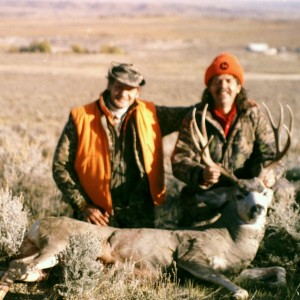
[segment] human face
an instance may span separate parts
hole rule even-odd
[[[110,101],[113,106],[117,109],[124,109],[130,107],[134,102],[139,95],[139,88],[129,86],[122,83],[116,80],[112,81],[114,82],[109,83],[108,88],[110,92]]]
[[[228,113],[231,109],[237,95],[241,90],[241,86],[236,78],[232,75],[226,74],[221,74],[223,75],[218,75],[213,78],[208,88],[213,98],[214,102],[214,107],[219,110],[223,111],[224,113]]]

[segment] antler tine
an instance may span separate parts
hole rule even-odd
[[[293,129],[294,119],[293,113],[291,107],[287,105],[287,107],[289,111],[290,119],[289,123],[289,127],[285,124],[283,124],[283,108],[281,103],[279,103],[280,107],[280,115],[277,127],[273,120],[270,110],[267,105],[264,103],[263,104],[266,109],[270,123],[274,133],[275,143],[276,149],[276,153],[273,161],[270,162],[264,169],[269,168],[267,169],[271,169],[287,152],[290,147],[291,143],[292,129]],[[283,149],[284,150],[280,150],[281,144],[281,131],[282,127],[284,128],[287,134],[287,138],[286,143]]]
[[[285,106],[288,108],[290,115],[289,131],[291,136],[292,136],[292,132],[294,124],[294,117],[293,112],[290,106],[288,105]]]
[[[228,178],[230,180],[235,183],[238,183],[238,179],[234,174],[212,160],[209,150],[209,146],[214,136],[211,136],[209,140],[208,139],[206,127],[205,122],[208,105],[206,104],[203,110],[202,117],[201,128],[201,132],[197,124],[196,119],[196,108],[194,108],[192,116],[191,131],[193,141],[195,145],[195,146],[200,153],[203,161],[205,165],[218,168],[220,170],[221,174]],[[197,140],[195,136],[195,132],[196,133],[200,141],[200,146],[197,142]]]
[[[203,152],[202,151],[202,150],[195,136],[195,116],[196,108],[194,108],[192,114],[193,118],[192,116],[192,122],[191,120],[190,127],[191,135],[194,145],[199,153]]]
[[[196,133],[200,141],[200,151],[202,152],[204,148],[208,141],[207,138],[207,134],[205,129],[205,134],[199,130],[199,128],[197,124],[196,117],[196,108],[194,108],[193,111],[192,116],[192,120],[193,132]],[[203,114],[205,111],[204,117],[205,117],[207,108],[206,106],[203,111]],[[204,128],[205,126],[205,118],[204,119]],[[203,124],[203,121],[202,122]],[[198,146],[199,148],[199,145]]]
[[[289,109],[290,118],[289,127],[285,124],[283,124],[283,126],[287,134],[287,140],[283,150],[282,151],[278,151],[278,153],[276,153],[276,160],[278,160],[282,158],[287,152],[290,147],[291,143],[292,131],[294,122],[294,118],[293,113],[291,107],[287,105],[288,111]],[[278,148],[279,150],[279,146],[280,146],[279,144]]]
[[[271,126],[273,130],[274,134],[276,149],[280,150],[281,138],[281,132],[280,130],[282,126],[283,120],[283,108],[281,104],[282,103],[279,103],[280,109],[280,114],[279,118],[278,125],[276,126],[274,121],[270,110],[268,106],[263,102],[264,103],[262,103],[266,110]]]
[[[203,135],[199,129],[197,125],[196,118],[196,108],[194,108],[192,113],[191,132],[192,138],[195,146],[198,151],[201,155],[201,157],[206,165],[213,166],[216,164],[211,160],[209,152],[208,146],[211,141],[213,137],[208,141],[207,142],[207,137],[206,128],[205,130],[205,134]],[[200,145],[199,145],[195,135],[196,133],[198,137],[200,142]],[[206,112],[207,107],[203,110]],[[205,128],[205,123],[204,126]]]
[[[206,104],[203,110],[203,116],[201,120],[201,131],[204,138],[204,140],[206,140],[207,142],[208,139],[206,127],[205,120],[206,120],[206,116],[208,107],[208,104]]]

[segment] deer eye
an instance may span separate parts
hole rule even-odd
[[[263,192],[263,196],[267,196],[268,195],[268,191],[266,190]]]

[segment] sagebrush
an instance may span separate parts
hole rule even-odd
[[[27,213],[24,208],[23,201],[24,200],[22,195],[14,196],[11,191],[7,188],[0,188],[0,248],[0,260],[2,258],[15,256],[17,254],[24,237],[27,228],[28,222]]]

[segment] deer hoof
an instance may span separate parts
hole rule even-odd
[[[249,295],[247,291],[243,289],[242,289],[238,290],[238,291],[234,293],[233,297],[235,298],[233,299],[239,300],[243,300],[248,299]]]
[[[274,268],[276,272],[276,279],[278,279],[274,282],[271,282],[270,285],[273,286],[285,287],[286,285],[286,270],[284,268],[280,267],[274,267]]]
[[[42,270],[33,270],[35,271],[31,271],[23,275],[21,278],[22,281],[31,282],[38,282],[43,280],[47,277],[47,273],[46,273]]]
[[[277,277],[278,285],[283,286],[287,285],[286,284],[286,271],[285,269],[281,267],[277,267]]]

